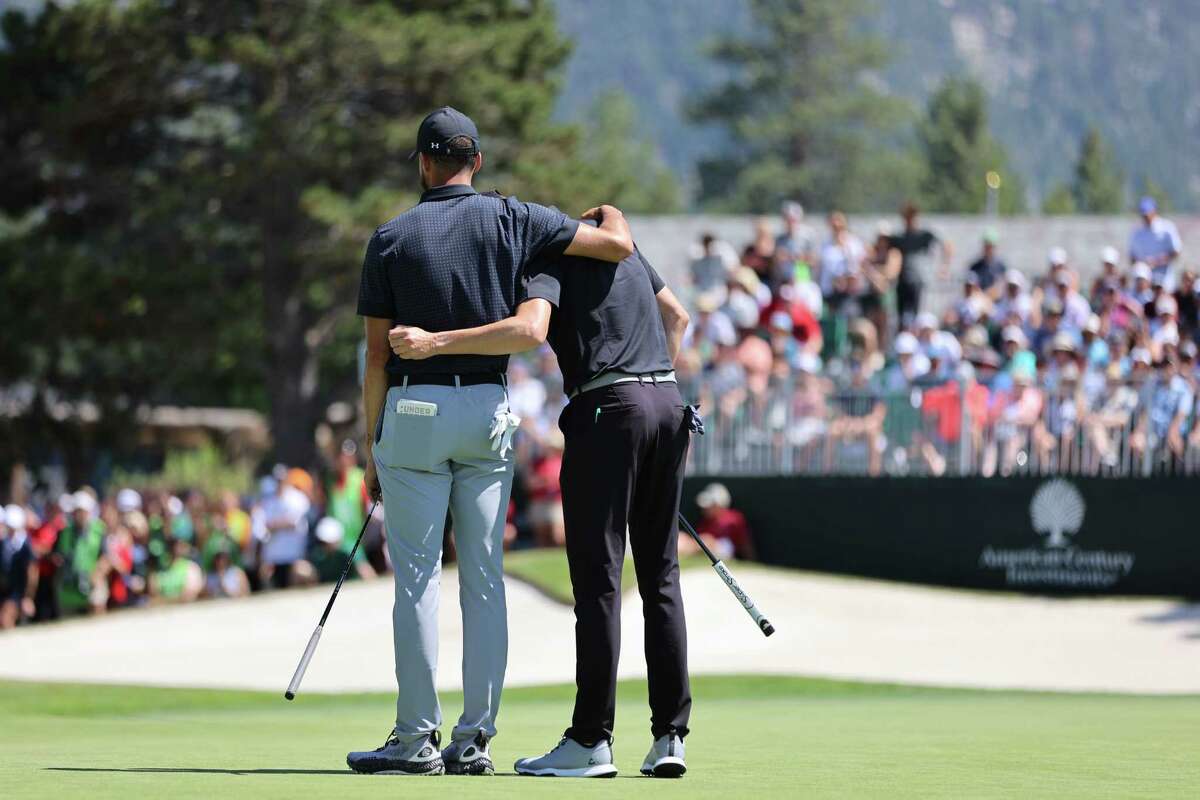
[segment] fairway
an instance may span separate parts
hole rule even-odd
[[[621,684],[615,752],[621,777],[608,781],[570,781],[513,777],[513,759],[550,748],[568,722],[572,690],[565,686],[507,691],[493,752],[501,774],[494,778],[413,778],[358,776],[345,771],[344,752],[380,744],[388,731],[391,701],[387,695],[302,695],[292,705],[269,693],[0,683],[0,798],[102,798],[489,797],[824,797],[1193,797],[1200,782],[1200,697],[1149,697],[940,690],[789,678],[699,678],[694,685],[693,735],[688,738],[689,775],[678,781],[645,780],[636,772],[648,743],[643,684]],[[445,715],[453,721],[460,697],[445,694]]]

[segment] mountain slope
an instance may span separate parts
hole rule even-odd
[[[1176,206],[1200,209],[1200,19],[1193,0],[951,0],[904,0],[878,3],[876,13],[863,23],[893,44],[893,62],[879,79],[894,92],[920,105],[944,75],[965,72],[977,77],[989,91],[994,131],[1037,196],[1068,176],[1082,135],[1089,123],[1097,125],[1123,165],[1131,195],[1147,177],[1166,188]],[[666,161],[688,180],[697,156],[726,144],[721,132],[692,125],[683,113],[689,97],[722,79],[720,68],[704,56],[705,45],[724,32],[748,32],[753,26],[745,0],[681,0],[653,3],[613,0],[599,6],[579,0],[557,0],[561,27],[576,40],[559,114],[574,119],[601,88],[620,84],[633,98]]]

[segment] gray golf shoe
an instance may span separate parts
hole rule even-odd
[[[406,775],[441,775],[444,771],[443,761],[438,748],[440,736],[437,731],[411,742],[401,742],[393,729],[384,745],[371,751],[355,751],[347,754],[347,764],[354,772],[369,774]]]
[[[490,758],[489,740],[481,730],[474,738],[452,741],[441,753],[446,773],[452,775],[494,775],[494,765]]]
[[[565,735],[556,747],[543,756],[519,759],[514,766],[516,772],[521,775],[568,777],[615,777],[618,771],[613,762],[610,740],[602,740],[592,747],[585,746]]]
[[[641,773],[648,776],[667,778],[674,778],[681,777],[686,771],[684,741],[676,734],[670,733],[655,740],[641,767]]]

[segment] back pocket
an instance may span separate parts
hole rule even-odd
[[[440,417],[397,413],[395,399],[390,399],[385,409],[380,438],[374,448],[375,458],[380,465],[395,468],[406,468],[428,470],[435,464],[434,446]]]

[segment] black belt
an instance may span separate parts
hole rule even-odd
[[[504,385],[504,375],[496,373],[441,374],[437,373],[400,375],[389,373],[388,380],[389,387],[395,387],[419,385],[456,386],[469,386],[489,384]]]

